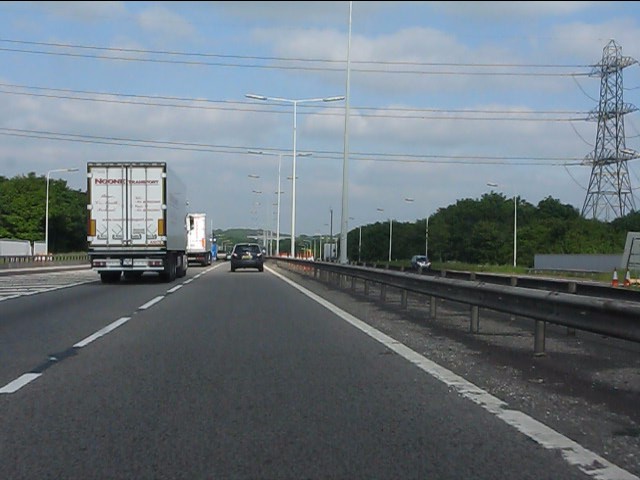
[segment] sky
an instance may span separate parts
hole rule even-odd
[[[634,107],[624,118],[626,148],[640,151],[640,120],[634,106],[640,104],[640,2],[181,2],[0,2],[0,176],[10,178],[31,173],[65,180],[71,189],[86,191],[86,162],[165,161],[187,186],[190,211],[205,213],[213,229],[253,228],[277,231],[278,210],[281,236],[290,235],[295,204],[295,235],[338,234],[343,224],[349,229],[382,221],[414,222],[464,199],[478,199],[491,191],[535,205],[549,197],[583,210],[592,168],[586,159],[595,149],[597,122],[588,115],[598,109],[601,79],[597,67],[609,42],[614,41],[632,64],[623,69],[624,102]],[[634,197],[640,187],[640,159],[627,162]]]

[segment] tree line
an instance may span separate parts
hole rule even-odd
[[[0,238],[26,240],[32,242],[45,240],[46,212],[46,177],[31,172],[25,176],[17,176],[9,179],[0,175]],[[86,214],[87,208],[86,193],[69,189],[64,179],[49,179],[49,212],[48,236],[49,252],[53,253],[86,251]]]
[[[427,253],[433,262],[459,262],[473,264],[508,265],[513,262],[514,201],[500,193],[485,193],[480,199],[462,199],[451,205],[440,208],[428,218],[418,219],[413,222],[392,222],[391,260],[407,260],[413,255]],[[634,212],[610,222],[583,218],[577,208],[548,196],[536,205],[517,197],[517,265],[532,268],[535,254],[615,254],[623,252],[628,231],[640,231],[640,213]],[[27,175],[10,178],[0,176],[0,238],[43,241],[45,237],[46,191],[46,177],[32,172]],[[49,251],[55,253],[86,251],[87,193],[70,189],[64,179],[49,179]],[[347,238],[348,257],[351,261],[374,262],[388,261],[389,252],[389,220],[351,228]],[[280,251],[289,252],[287,240],[281,239]]]
[[[430,260],[437,262],[458,262],[471,264],[508,265],[513,263],[514,201],[499,193],[486,193],[479,199],[462,199],[451,205],[440,208],[428,218],[428,234],[426,218],[404,223],[392,222],[392,260],[404,260],[415,254],[424,254],[427,249]],[[535,254],[618,254],[624,251],[628,231],[640,231],[640,213],[634,212],[610,222],[584,218],[576,208],[551,197],[545,198],[535,206],[518,197],[516,201],[517,209],[516,236],[517,266],[533,267]],[[389,236],[389,220],[362,227],[361,236],[359,229],[351,230],[347,236],[348,258],[356,260],[360,248],[360,258],[365,262],[388,260]]]

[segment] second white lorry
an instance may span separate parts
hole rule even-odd
[[[212,261],[211,238],[206,229],[206,213],[187,213],[186,223],[188,232],[187,251],[187,257],[189,262],[197,263],[203,266],[211,265]]]

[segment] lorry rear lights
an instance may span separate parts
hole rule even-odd
[[[163,265],[163,261],[161,260],[149,260],[149,266],[154,267],[162,267]]]

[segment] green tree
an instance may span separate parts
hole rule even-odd
[[[0,237],[40,242],[45,240],[46,214],[46,177],[31,172],[25,176],[17,176],[11,179],[0,177]],[[86,249],[86,195],[82,192],[69,190],[65,180],[57,179],[49,179],[49,252],[80,251]]]

